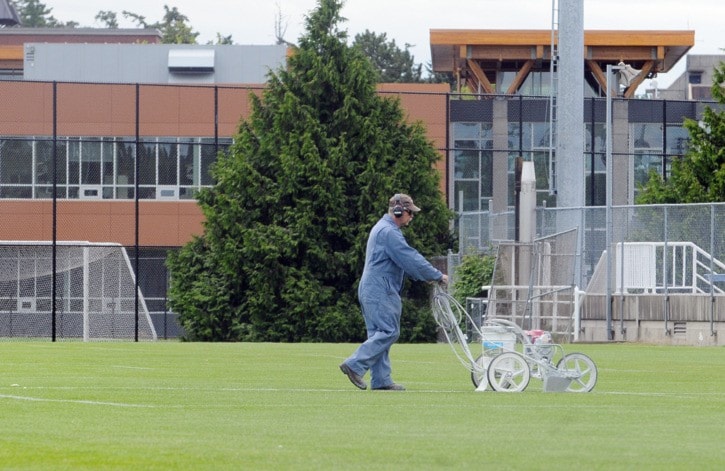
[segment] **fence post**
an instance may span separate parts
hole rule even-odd
[[[52,225],[52,274],[51,278],[52,282],[51,295],[52,299],[51,304],[51,321],[52,325],[51,330],[51,341],[56,342],[56,323],[57,305],[56,301],[57,295],[57,198],[57,182],[58,178],[57,165],[57,148],[58,144],[57,139],[57,82],[53,80],[52,93],[52,121],[53,135],[52,139],[53,145],[53,161],[52,165],[53,179]]]
[[[139,339],[139,243],[139,172],[140,163],[139,161],[140,151],[140,86],[137,82],[135,85],[135,97],[136,101],[135,106],[135,157],[134,180],[135,190],[134,194],[135,228],[135,235],[134,248],[135,252],[134,259],[134,268],[135,272],[134,281],[135,285],[134,302],[134,315],[135,319],[134,334],[134,339],[137,343]]]
[[[664,297],[664,319],[665,335],[670,335],[669,322],[669,299],[668,282],[669,284],[668,275],[668,262],[667,258],[668,252],[668,207],[666,204],[663,209],[664,211],[664,238],[663,261],[663,275]]]
[[[713,276],[714,272],[715,234],[714,235],[715,217],[715,205],[711,203],[710,206],[710,247],[709,251],[710,275]],[[714,319],[715,303],[714,288],[715,288],[712,278],[710,284],[710,296],[711,300],[710,307],[710,333],[711,337],[716,335],[714,328]]]

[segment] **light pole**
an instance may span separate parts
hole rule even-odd
[[[613,340],[612,317],[612,282],[611,278],[612,274],[612,229],[613,225],[612,216],[612,191],[613,183],[612,170],[613,166],[612,151],[612,101],[610,83],[610,79],[613,70],[622,70],[625,65],[618,65],[614,66],[609,63],[606,67],[606,137],[605,143],[606,151],[606,247],[607,254],[606,265],[606,308],[607,340]]]

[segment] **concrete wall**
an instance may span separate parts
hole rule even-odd
[[[643,321],[638,323],[631,321],[624,321],[624,334],[620,326],[619,320],[613,327],[613,341],[638,342],[665,345],[714,346],[725,346],[725,323],[721,322],[715,323],[715,335],[711,334],[710,324],[706,322],[687,322],[684,328],[675,330],[671,328],[669,332],[665,331],[663,322]],[[582,321],[579,342],[607,342],[607,337],[606,321]]]
[[[670,294],[667,299],[663,294],[628,294],[623,296],[613,295],[611,327],[614,341],[634,341],[670,345],[725,345],[725,295],[693,294]],[[605,308],[606,296],[589,294],[584,299],[581,310],[581,324],[580,341],[608,341]]]

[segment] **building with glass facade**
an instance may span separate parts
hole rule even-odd
[[[537,205],[557,206],[557,171],[561,166],[556,157],[556,105],[557,43],[550,30],[430,30],[433,71],[453,73],[458,79],[458,93],[450,102],[449,121],[450,125],[448,194],[451,208],[465,212],[488,211],[504,212],[515,204],[515,162],[518,157],[534,162],[537,181]],[[584,114],[585,132],[583,149],[585,196],[580,205],[605,205],[606,159],[606,65],[626,65],[640,73],[626,84],[612,79],[613,112],[612,117],[613,203],[618,204],[633,204],[639,187],[646,181],[650,169],[666,176],[672,158],[683,155],[686,147],[687,134],[682,125],[685,119],[698,119],[703,109],[702,103],[684,100],[672,102],[634,99],[637,88],[645,79],[667,71],[684,56],[694,43],[694,31],[584,31]]]

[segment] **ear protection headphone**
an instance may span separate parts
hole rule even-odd
[[[404,212],[404,209],[400,199],[400,194],[396,194],[395,196],[394,194],[394,200],[393,215],[397,218],[403,217],[402,216]]]

